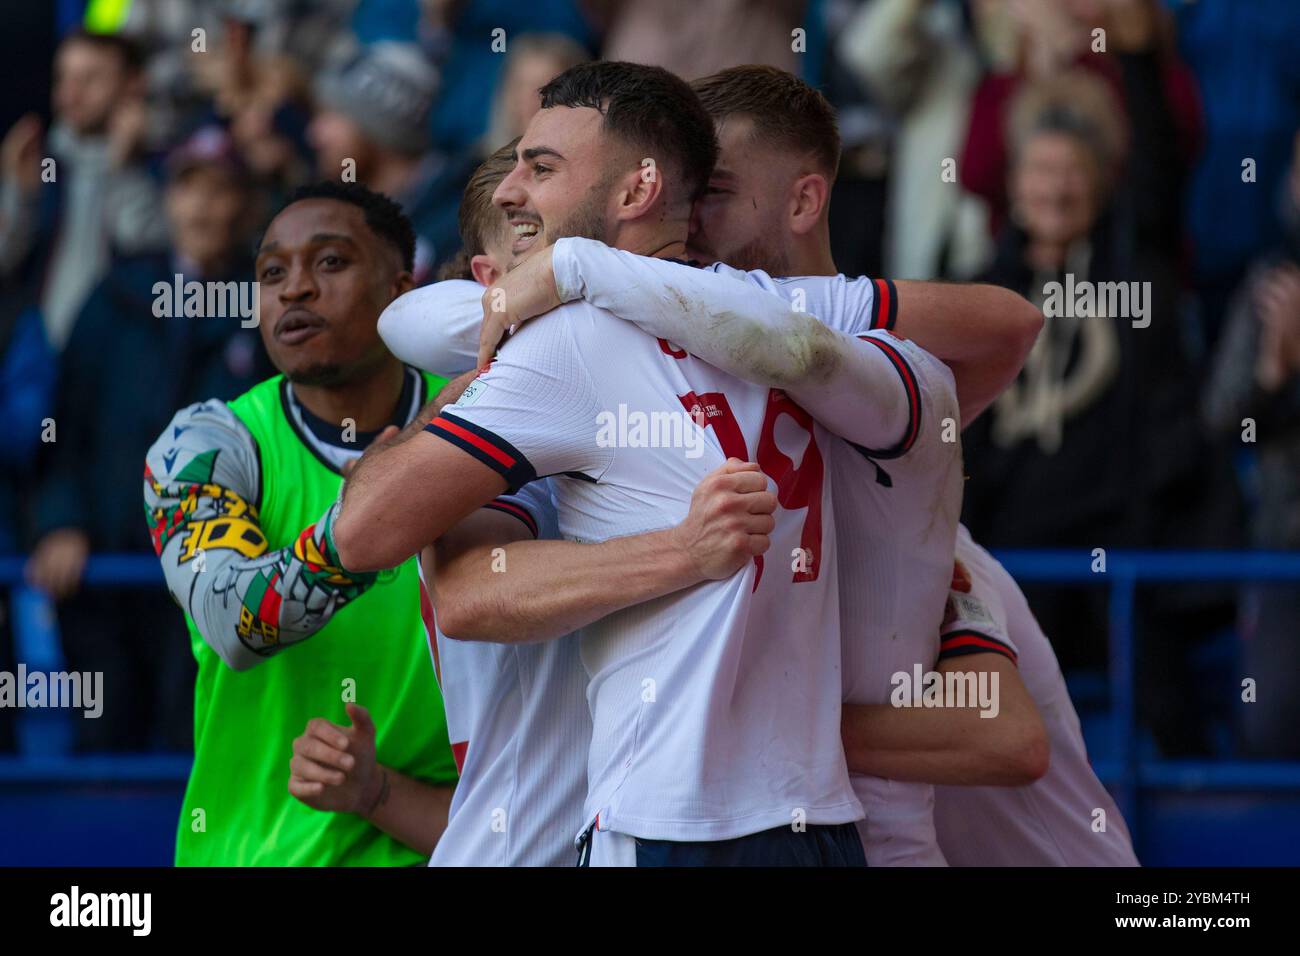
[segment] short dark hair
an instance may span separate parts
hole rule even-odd
[[[603,114],[603,129],[650,156],[663,155],[678,167],[688,199],[693,200],[703,192],[717,158],[717,142],[714,124],[688,83],[663,68],[617,61],[598,61],[576,65],[555,77],[539,90],[543,109],[560,106],[594,108]]]
[[[476,168],[465,187],[458,213],[458,226],[463,248],[468,257],[484,253],[487,240],[491,237],[493,228],[505,231],[507,224],[504,212],[493,204],[492,197],[497,187],[510,172],[516,163],[515,152],[519,137],[495,151]]]
[[[821,92],[786,70],[764,65],[741,65],[728,68],[694,81],[692,86],[708,113],[719,122],[733,115],[743,115],[752,119],[756,137],[761,140],[773,141],[792,151],[810,155],[832,182],[837,174],[841,149],[841,143],[834,109]]]
[[[329,199],[351,204],[363,212],[365,221],[370,230],[393,247],[400,254],[404,270],[414,271],[415,234],[411,223],[398,204],[386,195],[373,191],[358,183],[347,183],[330,180],[324,180],[317,183],[305,185],[297,189],[279,211],[283,211],[297,202],[314,199]]]
[[[117,56],[125,73],[129,75],[137,73],[143,69],[145,62],[144,52],[141,46],[131,38],[117,34],[94,33],[78,27],[66,35],[58,45],[62,46],[76,42],[92,46],[98,49],[109,51]]]

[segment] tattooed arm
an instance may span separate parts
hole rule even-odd
[[[286,546],[272,551],[259,525],[258,510],[261,482],[259,458],[254,438],[223,402],[211,400],[180,410],[147,453],[144,474],[144,507],[155,551],[160,557],[169,593],[194,621],[205,642],[231,669],[245,670],[322,629],[342,607],[373,585],[378,575],[345,572],[339,564],[327,532],[331,508]],[[308,604],[292,595],[324,595]]]

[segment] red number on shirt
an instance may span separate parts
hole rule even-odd
[[[815,442],[812,417],[780,390],[769,391],[767,410],[762,424],[757,459],[760,469],[777,484],[778,504],[788,510],[806,509],[807,513],[801,533],[801,547],[806,555],[805,569],[794,572],[792,580],[797,583],[817,580],[820,566],[821,524],[821,504],[824,475],[823,459]],[[697,394],[689,392],[678,397],[686,409],[702,427],[713,427],[725,455],[749,461],[747,443],[724,394],[719,392]],[[808,432],[808,443],[798,468],[778,447],[775,440],[775,424],[784,414]],[[763,556],[756,556],[756,589],[763,570]]]
[[[689,414],[702,427],[713,427],[723,451],[727,456],[749,461],[749,455],[745,438],[724,394],[720,392],[704,393],[698,396],[692,391],[678,397]],[[757,589],[764,567],[763,556],[757,555],[754,559],[756,567],[756,575],[753,589]]]
[[[675,359],[685,359],[688,353],[684,350],[677,347],[664,338],[658,338],[657,340],[663,353]]]
[[[764,418],[757,456],[761,470],[776,482],[779,505],[788,510],[807,509],[799,545],[804,553],[803,570],[794,571],[793,582],[816,581],[819,572],[822,534],[821,510],[824,475],[823,459],[816,444],[812,417],[780,390],[774,389],[769,392],[767,411]],[[780,450],[775,439],[775,428],[782,415],[787,416],[808,433],[808,443],[798,466]]]

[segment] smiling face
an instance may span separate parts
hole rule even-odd
[[[706,264],[720,261],[739,269],[762,269],[773,275],[789,274],[788,223],[792,188],[801,171],[797,158],[765,145],[754,134],[752,119],[735,115],[718,124],[719,158],[703,197],[696,201],[687,248],[687,256]]]
[[[511,253],[516,262],[528,257],[533,251],[564,237],[576,236],[606,241],[612,224],[610,212],[612,185],[622,171],[617,164],[626,159],[601,131],[603,117],[595,108],[556,107],[537,111],[516,148],[517,162],[493,193],[493,204],[504,210],[511,228]]]
[[[397,296],[411,287],[411,274],[403,269],[398,251],[371,231],[360,208],[337,199],[311,199],[296,202],[281,211],[268,227],[259,249],[255,273],[259,282],[260,333],[272,362],[292,381],[307,385],[342,385],[372,374],[390,357],[377,332],[378,315]]]
[[[1086,146],[1073,136],[1057,132],[1042,132],[1033,136],[1024,146],[1011,176],[1011,195],[1017,219],[1034,240],[1055,244],[1067,244],[1087,234],[1092,227],[1100,202],[1100,176],[1096,162]]]

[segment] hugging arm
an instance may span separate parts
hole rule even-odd
[[[998,676],[997,715],[985,718],[977,707],[897,707],[892,704],[842,705],[842,734],[849,771],[900,780],[939,784],[1016,786],[1031,783],[1047,772],[1049,747],[1041,719],[1013,663],[999,654],[980,654],[940,662],[938,673],[968,674],[983,671]]]
[[[861,445],[878,449],[896,445],[909,426],[909,403],[905,384],[889,355],[877,348],[865,347],[853,336],[832,329],[812,315],[794,310],[786,300],[754,284],[670,261],[637,256],[591,240],[566,238],[538,253],[503,278],[485,294],[484,348],[501,331],[567,301],[581,298],[677,346],[732,375],[784,391],[832,432]]]
[[[768,548],[776,501],[757,465],[731,459],[705,477],[695,489],[687,517],[671,528],[592,543],[535,539],[536,522],[525,501],[514,498],[503,499],[467,518],[440,538],[434,547],[433,601],[441,630],[451,638],[509,643],[539,641],[563,636],[611,613],[704,581],[728,577]]]

